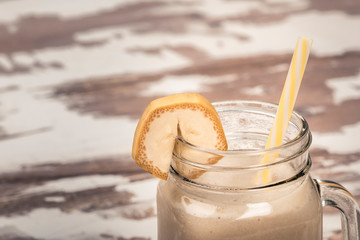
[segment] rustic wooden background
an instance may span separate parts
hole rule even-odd
[[[301,1],[279,0],[246,0],[240,1],[222,0],[152,0],[82,0],[70,1],[42,0],[0,0],[0,239],[22,240],[39,239],[48,240],[69,239],[82,240],[86,239],[125,240],[156,239],[156,216],[155,193],[158,180],[146,173],[134,164],[130,156],[133,133],[140,115],[149,101],[160,96],[180,92],[200,92],[211,101],[231,99],[251,99],[278,102],[297,37],[304,36],[314,39],[314,43],[295,110],[306,116],[314,137],[311,152],[313,163],[312,177],[330,179],[344,184],[360,201],[360,0],[307,0]],[[339,217],[336,211],[326,209],[324,220],[324,239],[339,239]]]

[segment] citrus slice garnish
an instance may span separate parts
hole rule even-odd
[[[135,133],[132,149],[132,156],[136,163],[145,170],[157,177],[166,181],[171,163],[172,153],[176,138],[179,137],[192,144],[199,147],[216,150],[227,150],[227,142],[220,119],[213,105],[205,98],[199,94],[193,93],[181,93],[160,98],[153,101],[147,106],[138,123]]]

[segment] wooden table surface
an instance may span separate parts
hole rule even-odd
[[[24,240],[37,239],[49,240],[70,239],[110,239],[125,240],[156,239],[156,213],[155,194],[158,181],[135,164],[130,155],[133,135],[139,116],[150,101],[158,97],[179,92],[200,92],[211,101],[234,99],[249,99],[278,102],[296,41],[298,36],[305,36],[315,40],[295,109],[308,120],[313,136],[311,151],[313,165],[311,172],[313,177],[334,180],[344,185],[360,200],[360,4],[357,0],[325,0],[299,1],[277,0],[229,1],[213,0],[209,1],[191,0],[168,1],[112,0],[101,1],[95,0],[59,1],[51,0],[0,0],[0,239]],[[324,239],[339,239],[339,217],[336,211],[326,209],[324,220]]]

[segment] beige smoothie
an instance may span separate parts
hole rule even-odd
[[[157,200],[158,214],[158,240],[217,240],[221,239],[264,240],[322,240],[322,208],[316,188],[308,174],[279,188],[273,187],[261,190],[243,191],[222,191],[204,190],[200,192],[190,184],[179,184],[179,179],[175,180],[175,174],[171,174],[168,181],[163,181],[159,184]]]

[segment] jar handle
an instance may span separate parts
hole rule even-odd
[[[319,190],[323,206],[329,206],[334,207],[340,210],[341,214],[343,240],[359,240],[360,232],[360,210],[356,200],[349,192],[346,188],[335,182],[327,180],[323,180],[315,179]]]

